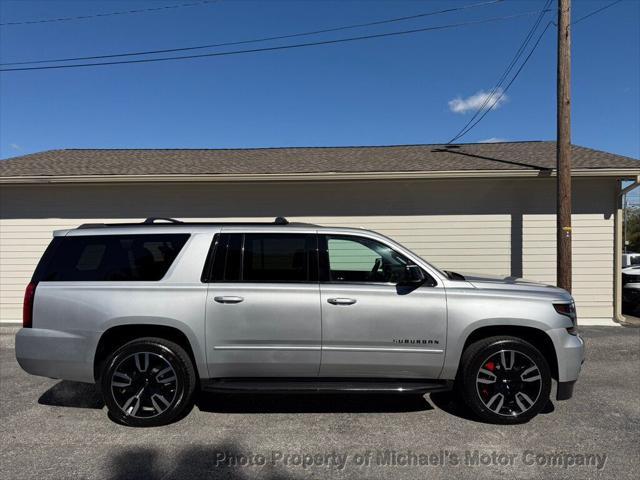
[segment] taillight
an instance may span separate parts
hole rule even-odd
[[[33,307],[37,282],[30,282],[27,286],[25,292],[23,304],[23,328],[31,328],[33,321]]]

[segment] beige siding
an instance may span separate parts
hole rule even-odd
[[[583,317],[613,317],[613,259],[612,251],[614,239],[613,216],[606,218],[601,215],[574,215],[572,219],[573,235],[572,241],[573,283],[573,294],[576,300],[579,315]],[[556,283],[556,266],[555,215],[525,215],[523,233],[523,273],[526,278],[552,284]]]
[[[251,185],[219,185],[39,186],[3,187],[0,191],[0,322],[16,321],[21,318],[22,295],[37,262],[56,229],[72,228],[81,223],[139,221],[147,214],[197,220],[233,219],[260,220],[283,214],[296,220],[328,225],[361,227],[376,230],[395,239],[436,265],[446,269],[510,276],[514,275],[555,284],[555,218],[553,214],[553,181],[548,179],[506,181],[490,180],[421,181]],[[595,179],[574,182],[574,291],[580,316],[584,318],[611,318],[613,310],[613,181]]]

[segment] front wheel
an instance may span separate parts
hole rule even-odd
[[[501,424],[514,424],[526,422],[539,413],[548,404],[551,385],[551,373],[547,362],[538,349],[529,343],[517,337],[502,336],[483,339],[469,346],[464,352],[461,364],[461,372],[458,382],[458,387],[467,405],[484,421]]]
[[[130,426],[143,427],[157,426],[167,424],[179,418],[192,403],[197,380],[193,363],[184,349],[176,343],[164,339],[148,337],[130,341],[111,354],[103,364],[100,383],[105,403],[111,415],[116,421]]]

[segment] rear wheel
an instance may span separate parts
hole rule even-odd
[[[193,364],[189,356],[181,346],[165,339],[149,337],[130,341],[111,354],[103,364],[100,383],[106,406],[114,419],[126,425],[141,427],[164,425],[178,419],[192,404],[197,379]]]
[[[526,422],[540,412],[548,404],[551,385],[551,373],[547,362],[538,349],[529,343],[517,337],[501,336],[481,340],[469,346],[464,352],[461,364],[462,371],[458,380],[458,385],[465,402],[481,419],[492,423],[511,424]]]

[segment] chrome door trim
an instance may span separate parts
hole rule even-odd
[[[214,344],[213,349],[218,350],[279,350],[283,351],[290,350],[297,350],[320,351],[321,347],[320,345],[304,346],[282,345],[225,345],[215,346]]]
[[[413,348],[391,347],[347,347],[327,346],[323,346],[323,350],[337,351],[360,352],[390,352],[413,353],[430,353],[439,354],[444,353],[444,349],[433,349]]]

